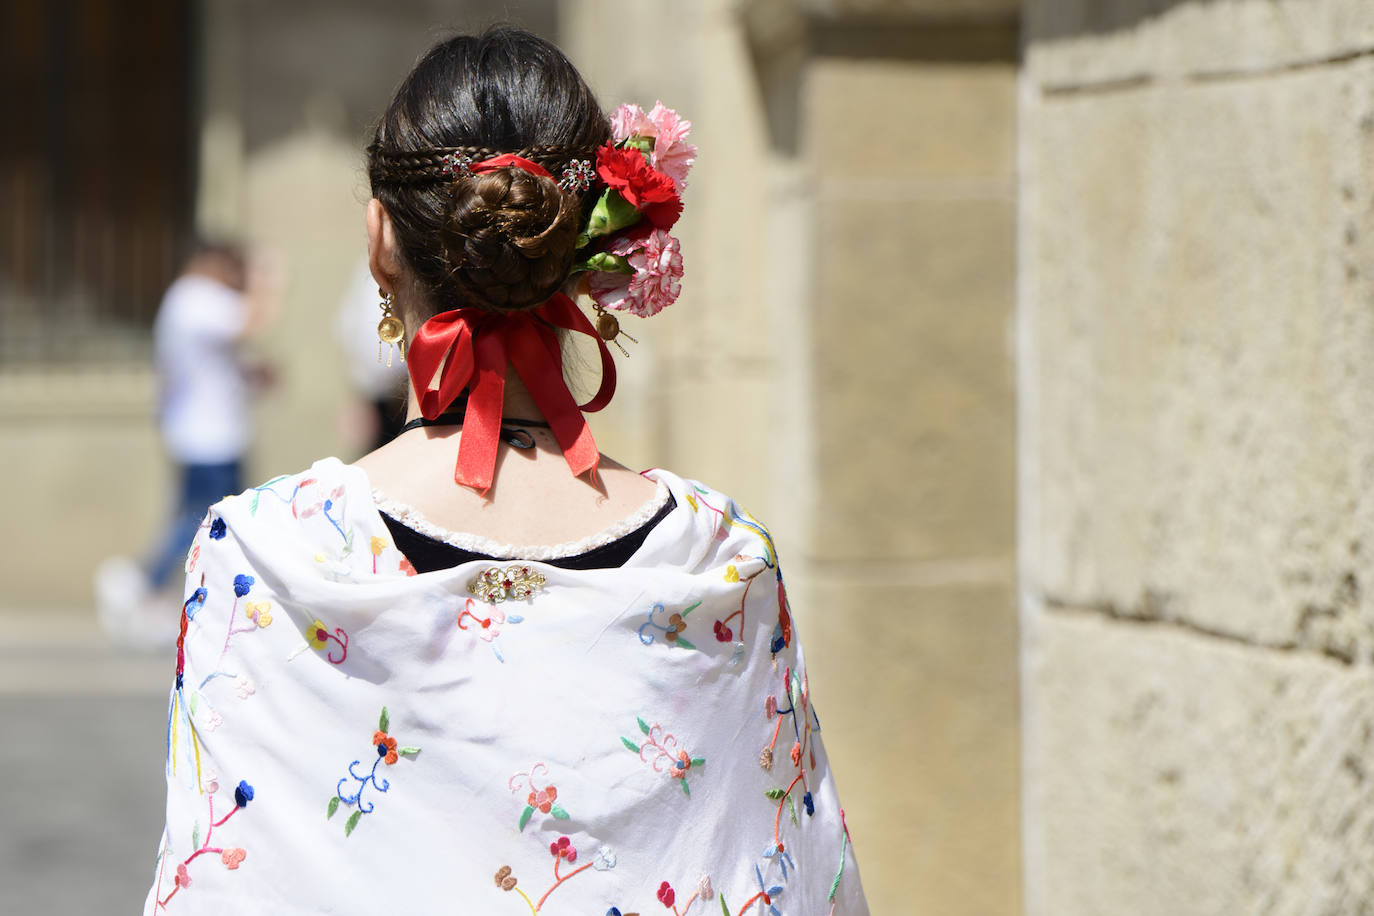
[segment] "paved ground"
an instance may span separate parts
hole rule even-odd
[[[92,619],[64,613],[43,621],[0,613],[0,880],[3,912],[114,916],[139,913],[150,882],[163,819],[166,700],[174,659],[170,653],[134,654],[109,648]]]

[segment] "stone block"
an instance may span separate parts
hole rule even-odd
[[[947,916],[1012,916],[1020,913],[1017,629],[1010,582],[975,586],[914,588],[873,576],[861,583],[831,567],[818,569],[792,597],[826,747],[836,774],[873,914],[938,913]]]
[[[817,554],[837,559],[978,556],[1010,552],[1013,538],[1015,424],[1008,335],[1013,289],[1014,214],[1011,200],[916,199],[891,201],[827,200],[817,206],[818,244],[822,253],[816,272],[813,368],[816,461],[821,481],[815,535]]]
[[[1374,652],[1374,609],[1364,568],[1374,533],[1374,435],[1368,421],[1374,406],[1374,248],[1364,238],[1374,225],[1374,62],[1364,61],[1264,81],[1173,87],[1042,100],[1027,113],[1022,265],[1029,434],[1023,454],[1028,477],[1026,561],[1031,587],[1052,602],[1095,606],[1112,613],[1167,618],[1279,647],[1304,647],[1352,660]]]
[[[894,183],[904,180],[1009,182],[1014,173],[1016,156],[1016,72],[1014,64],[931,64],[907,61],[821,58],[810,65],[807,78],[808,144],[817,175],[824,181],[860,178],[874,180],[890,194]]]
[[[176,486],[154,425],[151,398],[141,416],[125,415],[109,418],[50,415],[37,419],[0,418],[0,495],[6,508],[0,521],[0,542],[7,546],[0,554],[0,616],[6,611],[89,611],[93,601],[93,576],[97,565],[110,556],[146,557],[170,515]],[[99,408],[98,399],[83,405],[84,409]]]
[[[1205,3],[1180,0],[1118,0],[1109,4],[1093,0],[1027,0],[1023,16],[1027,71],[1033,84],[1042,90],[1073,90],[1140,80],[1191,78],[1223,78],[1273,72],[1296,66],[1317,65],[1369,51],[1374,45],[1374,6],[1362,0],[1214,0]]]
[[[1374,913],[1374,867],[1367,853],[1374,841],[1374,673],[1301,653],[1283,653],[1201,636],[1168,625],[1110,622],[1093,613],[1051,612],[1032,617],[1026,660],[1029,717],[1025,726],[1029,916],[1099,916],[1107,913],[1182,916],[1252,913],[1286,916]]]

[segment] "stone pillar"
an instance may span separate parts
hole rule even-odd
[[[1020,458],[1027,896],[1031,916],[1366,913],[1374,896],[1374,778],[1374,614],[1367,569],[1374,536],[1374,245],[1374,7],[1362,0],[1195,3],[1130,0],[1109,5],[1032,0],[1026,4],[1022,121]]]
[[[682,232],[688,272],[681,303],[630,331],[644,342],[623,365],[635,374],[607,415],[605,442],[626,460],[664,463],[729,491],[774,529],[807,651],[811,679],[874,913],[1011,914],[1020,911],[1017,645],[1014,592],[1014,406],[1009,348],[1014,284],[1016,19],[1014,3],[666,2],[563,3],[564,42],[607,104],[663,100],[693,118],[702,155],[687,192]],[[672,35],[672,41],[614,44],[619,34]]]

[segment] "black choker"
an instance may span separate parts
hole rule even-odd
[[[515,448],[526,450],[533,449],[535,445],[533,437],[524,427],[550,428],[547,421],[516,418],[502,418],[500,429],[500,438],[507,444]],[[463,426],[466,404],[462,404],[463,409],[443,413],[433,419],[421,417],[409,421],[401,427],[400,433],[421,427],[442,426]]]

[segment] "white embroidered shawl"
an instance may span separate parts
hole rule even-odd
[[[623,567],[573,572],[539,562],[503,562],[498,591],[528,583],[532,596],[488,604],[468,588],[490,562],[415,575],[391,542],[364,471],[327,458],[302,474],[272,481],[213,506],[188,558],[183,660],[169,701],[166,828],[145,913],[250,914],[348,913],[617,914],[800,916],[868,913],[820,734],[771,539],[763,527],[723,495],[661,470],[646,473],[669,488],[677,504]]]

